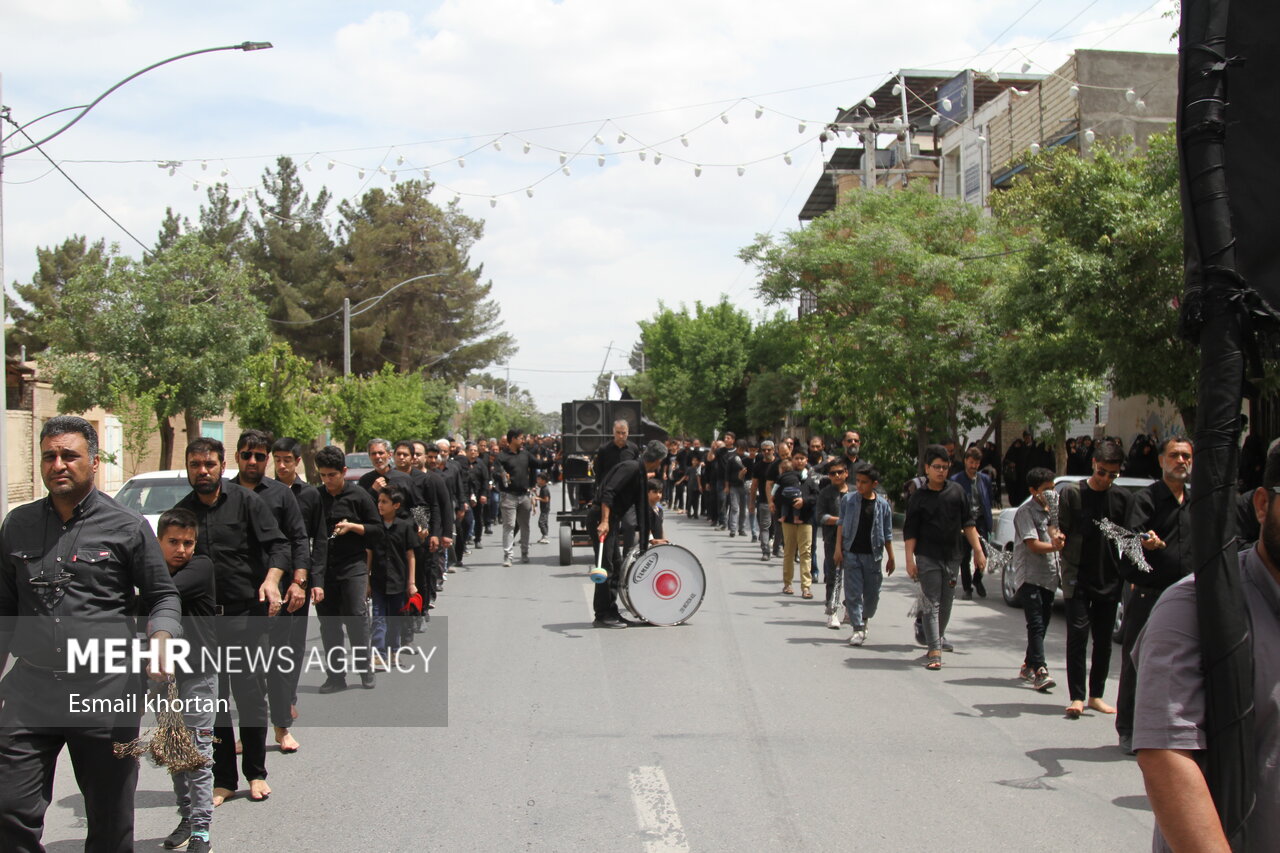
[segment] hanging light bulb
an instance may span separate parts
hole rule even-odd
[[[764,111],[763,107],[757,105],[755,111],[754,115],[756,119],[760,119],[763,115]]]
[[[977,138],[977,143],[985,145],[987,142],[987,138],[983,135],[979,134]]]
[[[304,167],[306,171],[310,172],[312,171],[312,167],[310,161],[308,161],[304,163]]]
[[[603,145],[604,141],[602,137],[598,134],[594,136],[594,142],[598,145]]]
[[[523,145],[523,153],[528,154],[531,149],[531,144],[526,141]]]
[[[453,200],[453,204],[460,204],[461,200],[461,194],[455,193]]]
[[[364,168],[360,168],[358,171],[358,178],[364,180],[366,173]]]
[[[1025,74],[1030,71],[1031,67],[1032,67],[1031,63],[1029,61],[1022,63],[1021,69],[1021,73]]]
[[[495,151],[501,151],[502,149],[500,140],[495,140],[493,143],[493,147]]]
[[[895,83],[892,88],[892,95],[896,97],[901,95],[903,90],[901,83]]]
[[[570,166],[566,165],[560,168],[564,175],[568,176],[571,175],[571,171]]]
[[[740,177],[745,175],[746,170],[744,166],[738,166],[736,171]]]
[[[1138,99],[1135,103],[1136,109],[1140,111],[1145,110],[1146,106],[1144,99]]]
[[[681,144],[685,147],[689,147],[689,141],[686,135],[682,135],[680,139]]]
[[[220,176],[226,178],[229,174],[229,170],[224,168],[220,173]]]
[[[992,69],[987,75],[990,81],[997,84],[1000,80],[1000,76],[998,72]]]
[[[598,166],[602,167],[605,165],[606,159],[604,155],[600,154],[597,159]]]
[[[864,100],[864,104],[870,109],[875,109],[876,105],[875,99],[871,96],[867,96]]]
[[[1026,90],[1020,90],[1016,88],[1012,88],[1012,92],[1014,96],[1020,98],[1024,97],[1030,93]]]
[[[1087,129],[1084,134],[1084,137],[1086,144],[1091,145],[1093,144],[1096,138],[1096,132],[1092,129]]]
[[[896,129],[900,129],[905,125],[901,117],[902,116],[895,116],[892,122],[892,126]]]
[[[1033,157],[1039,154],[1041,150],[1039,143],[1033,142],[1029,147],[1029,152]]]
[[[490,197],[489,202],[491,208],[496,208],[498,201],[496,197]]]
[[[720,119],[723,123],[727,125],[729,123],[729,119],[726,113],[720,114]]]
[[[844,126],[844,131],[847,138],[851,138],[854,136],[855,128],[851,123]]]
[[[783,158],[785,165],[791,165],[793,161],[792,157],[790,153],[784,153]]]
[[[199,183],[194,181],[193,180],[192,186],[192,190],[194,191],[198,191],[199,187]]]
[[[660,152],[655,152],[653,160],[655,166],[661,164],[662,156]]]
[[[559,164],[564,165],[567,161],[567,154],[562,152],[559,156]]]
[[[647,156],[647,152],[643,150],[638,152],[639,158],[642,162],[646,160]]]
[[[202,161],[201,164],[201,170],[203,171],[207,171],[208,167],[207,161]]]
[[[1130,104],[1134,103],[1138,100],[1138,96],[1135,90],[1131,88],[1126,90],[1124,97]]]
[[[1080,87],[1076,84],[1073,83],[1068,90],[1070,97],[1074,98],[1078,98],[1080,93]]]
[[[404,155],[398,155],[396,159],[396,165],[403,165],[405,161]]]
[[[336,164],[334,160],[330,159],[327,163],[327,170],[333,170]]]
[[[625,132],[620,132],[617,138],[617,142],[620,144],[623,143],[627,140],[627,136]]]
[[[176,165],[170,165],[168,171],[169,176],[174,176],[176,172]]]
[[[531,186],[525,190],[527,197],[532,198],[534,195],[534,190]]]
[[[941,101],[942,110],[947,112],[951,111],[953,104],[951,98],[943,98]]]
[[[806,132],[807,126],[805,122],[801,121],[798,125],[798,132],[803,135]]]
[[[936,127],[940,124],[941,116],[935,112],[930,118],[930,123],[929,121],[931,127]]]
[[[695,165],[694,169],[694,173],[695,177],[700,177],[702,173],[702,165]]]
[[[388,175],[389,173],[385,166],[381,166],[379,167],[378,168],[378,172],[384,175]]]
[[[459,157],[457,161],[458,168],[465,168],[466,164],[465,158]]]

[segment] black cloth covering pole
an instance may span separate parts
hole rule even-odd
[[[1196,577],[1198,614],[1206,682],[1207,754],[1206,777],[1227,839],[1235,852],[1246,849],[1245,824],[1255,804],[1253,781],[1254,751],[1252,653],[1235,543],[1234,504],[1240,430],[1240,413],[1245,377],[1245,347],[1252,344],[1252,305],[1258,304],[1242,273],[1233,221],[1228,167],[1228,121],[1248,123],[1250,116],[1232,112],[1228,97],[1229,69],[1244,59],[1261,62],[1265,57],[1233,57],[1227,36],[1233,4],[1228,0],[1183,0],[1180,36],[1179,143],[1186,259],[1186,293],[1183,303],[1184,330],[1201,345],[1192,490],[1193,556]],[[1236,12],[1250,3],[1236,0]],[[1258,162],[1257,169],[1274,168]]]

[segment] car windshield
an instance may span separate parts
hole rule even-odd
[[[116,500],[125,506],[145,515],[154,515],[162,513],[172,508],[192,490],[187,481],[175,480],[133,480],[125,484],[116,495]]]
[[[371,468],[373,467],[371,460],[367,452],[354,452],[346,454],[345,459],[346,467],[350,469]]]

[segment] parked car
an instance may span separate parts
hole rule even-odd
[[[345,465],[347,469],[344,480],[352,483],[356,482],[366,473],[374,469],[368,452],[351,452],[345,454]]]
[[[1015,538],[1014,529],[1014,517],[1016,509],[1008,508],[1001,511],[995,525],[995,532],[992,538],[992,547],[1008,552],[1012,552]],[[1021,607],[1016,598],[1015,575],[1011,563],[1007,570],[1003,572],[1001,580],[1001,592],[1005,603],[1012,607]],[[1113,487],[1123,488],[1131,492],[1138,492],[1155,481],[1147,478],[1121,476],[1117,479]],[[1055,478],[1055,484],[1081,479],[1080,475],[1069,475]],[[1123,611],[1123,600],[1117,612],[1115,631],[1118,637],[1119,626]],[[1062,595],[1059,589],[1058,598]]]
[[[149,522],[154,533],[160,515],[165,511],[172,508],[192,490],[185,470],[181,469],[172,469],[139,474],[128,480],[114,495],[115,499],[125,506],[140,512]],[[224,470],[223,478],[229,480],[237,474],[237,470]]]

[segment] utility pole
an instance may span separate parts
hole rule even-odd
[[[351,372],[350,316],[351,305],[349,297],[344,297],[343,304],[343,356],[344,376],[350,376]]]

